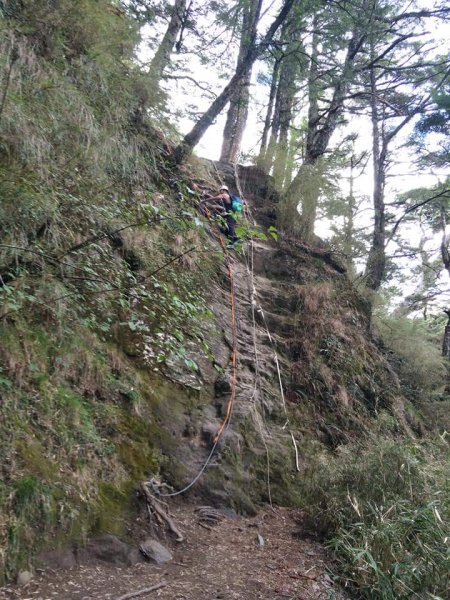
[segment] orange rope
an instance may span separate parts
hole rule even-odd
[[[237,344],[237,334],[235,305],[234,288],[234,279],[231,261],[222,237],[218,231],[214,230],[217,237],[222,247],[226,260],[227,268],[230,281],[230,298],[231,310],[232,330],[233,348],[231,357],[232,367],[232,377],[230,397],[228,401],[225,417],[213,440],[213,445],[208,456],[203,465],[195,477],[184,487],[180,490],[171,493],[159,494],[160,497],[173,497],[184,493],[190,489],[200,478],[206,469],[211,459],[223,433],[230,420],[235,397],[235,392],[237,377],[237,354],[236,350]],[[211,222],[211,217],[210,212],[206,209],[206,216]]]
[[[235,394],[237,378],[237,354],[236,349],[237,345],[236,324],[235,302],[234,291],[234,277],[232,267],[222,239],[220,237],[221,244],[227,258],[227,268],[230,281],[230,294],[231,316],[233,347],[231,358],[232,368],[232,375],[230,396],[227,404],[226,413],[223,421],[213,440],[214,443],[217,443],[221,436],[230,419],[235,398]]]
[[[221,246],[225,256],[228,274],[230,282],[230,297],[231,315],[232,337],[232,342],[233,346],[231,358],[232,368],[232,372],[230,396],[227,405],[225,416],[216,434],[213,439],[213,443],[216,445],[220,439],[231,418],[232,410],[234,404],[237,378],[237,338],[236,315],[235,304],[234,281],[234,276],[232,268],[232,264],[223,238],[218,229],[214,228],[215,234]],[[206,216],[211,221],[211,213],[206,208]]]

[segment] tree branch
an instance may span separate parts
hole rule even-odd
[[[117,600],[130,600],[139,596],[141,596],[160,589],[168,585],[166,584],[168,583],[162,582],[147,588],[143,589],[133,592],[120,596]]]
[[[415,204],[407,209],[405,211],[402,216],[398,219],[394,225],[393,229],[387,241],[387,243],[391,241],[397,230],[400,224],[407,215],[421,207],[438,198],[447,196],[450,197],[450,190],[443,190],[443,191],[435,195],[420,202]]]
[[[166,79],[177,80],[182,80],[184,79],[189,81],[193,83],[201,90],[211,95],[214,99],[217,98],[217,94],[214,93],[210,88],[205,85],[201,85],[197,80],[192,77],[188,75],[165,75],[164,78]]]
[[[396,16],[390,16],[386,18],[378,18],[378,20],[388,23],[396,23],[402,20],[408,19],[419,18],[427,18],[440,17],[445,19],[445,17],[450,16],[450,8],[440,8],[436,10],[425,10],[406,12]]]

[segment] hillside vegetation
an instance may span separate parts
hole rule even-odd
[[[152,80],[134,56],[139,38],[137,23],[111,0],[6,1],[0,3],[0,521],[0,565],[4,582],[32,564],[44,549],[69,547],[106,531],[124,538],[139,508],[139,484],[154,477],[179,489],[197,474],[225,413],[230,384],[232,340],[228,274],[215,229],[197,212],[201,189],[212,190],[231,174],[195,157],[179,167],[171,160],[178,135],[163,114]],[[413,363],[408,346],[409,333],[401,331],[396,354],[371,334],[368,302],[349,280],[342,264],[323,245],[308,246],[280,231],[271,238],[266,228],[275,223],[279,204],[270,177],[255,167],[242,167],[240,174],[248,204],[261,226],[245,223],[241,229],[248,245],[233,251],[238,319],[238,383],[233,420],[219,447],[215,468],[207,471],[193,493],[250,514],[266,501],[303,508],[304,527],[329,542],[337,561],[338,577],[357,595],[378,599],[445,598],[449,583],[448,567],[450,506],[446,366],[436,354],[430,384],[427,364]],[[251,275],[266,315],[264,323],[249,297]],[[285,395],[283,406],[273,355],[278,352]],[[392,323],[384,319],[385,337],[395,341]],[[269,344],[266,327],[275,335]],[[249,273],[250,246],[254,265]]]
[[[102,530],[124,531],[126,514],[132,509],[134,485],[169,462],[174,442],[158,423],[169,421],[175,408],[167,400],[197,402],[191,391],[165,382],[158,368],[174,352],[184,360],[187,343],[195,343],[209,355],[203,336],[211,327],[210,313],[200,292],[212,266],[207,253],[189,253],[177,263],[172,259],[202,242],[189,212],[191,206],[183,177],[167,169],[165,137],[141,118],[140,105],[147,83],[132,61],[137,35],[132,23],[107,2],[60,2],[56,11],[50,3],[9,4],[8,17],[0,20],[3,101],[1,107],[0,135],[1,171],[1,361],[0,384],[2,392],[1,449],[1,556],[6,577],[13,575],[43,543],[63,544]],[[153,333],[153,356],[144,357],[137,332]]]

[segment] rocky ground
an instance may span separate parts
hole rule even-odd
[[[128,567],[116,566],[91,558],[91,563],[62,570],[49,570],[37,573],[29,582],[22,586],[10,585],[0,589],[0,600],[124,600],[129,598],[171,600],[342,600],[346,597],[333,582],[328,572],[329,558],[318,543],[301,537],[298,512],[281,508],[267,508],[254,517],[238,517],[232,514],[219,514],[217,519],[202,520],[194,506],[181,505],[171,513],[186,539],[180,543],[171,540],[168,533],[163,541],[173,554],[173,559],[162,565],[147,562]]]

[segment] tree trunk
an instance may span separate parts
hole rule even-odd
[[[292,105],[290,105],[286,102],[284,107],[281,112],[280,119],[280,129],[278,142],[275,155],[273,175],[274,177],[276,187],[281,191],[283,189],[285,181],[289,147],[289,133],[292,116]]]
[[[449,311],[448,309],[443,311],[447,314],[448,319],[447,324],[446,324],[444,333],[442,351],[442,356],[443,356],[450,360],[450,310]]]
[[[175,0],[175,4],[172,8],[172,12],[170,21],[164,36],[149,66],[149,74],[154,83],[155,88],[158,87],[164,71],[170,63],[170,57],[178,34],[181,28],[186,15],[186,8],[187,0]]]
[[[373,201],[374,211],[374,227],[371,246],[365,271],[366,287],[374,291],[379,289],[385,277],[386,263],[386,221],[384,195],[386,176],[386,168],[389,144],[395,137],[427,103],[428,99],[424,100],[415,110],[411,111],[403,117],[402,121],[387,133],[385,131],[385,116],[379,114],[379,94],[376,81],[376,72],[374,67],[376,54],[373,43],[371,42],[370,92],[371,114],[373,137],[373,159],[374,181]],[[442,257],[445,265],[443,245],[441,245]],[[450,267],[450,256],[446,268]],[[380,133],[380,118],[382,125]]]
[[[313,32],[308,79],[308,94],[309,98],[308,115],[308,123],[305,158],[296,176],[287,190],[284,206],[285,214],[283,220],[285,227],[292,230],[292,226],[299,227],[299,215],[298,208],[301,200],[302,210],[302,219],[299,233],[302,238],[307,240],[311,237],[314,227],[319,191],[318,179],[314,167],[315,161],[312,156],[311,150],[314,143],[314,137],[319,121],[318,98],[318,46],[319,42],[318,27],[318,18],[315,13],[312,25]]]
[[[242,75],[241,81],[237,85],[231,97],[228,113],[223,135],[223,141],[220,160],[224,162],[236,163],[239,155],[242,139],[246,124],[248,115],[248,107],[250,96],[250,87],[252,68],[253,64],[248,64]],[[261,10],[262,0],[252,0],[244,8],[243,21],[239,54],[237,64],[239,66],[245,58],[248,51],[255,43],[257,28]]]
[[[176,162],[181,163],[192,151],[206,131],[231,98],[232,93],[246,71],[266,49],[272,40],[274,35],[289,13],[293,5],[295,0],[284,0],[283,6],[262,40],[258,45],[253,44],[249,49],[245,57],[233,76],[221,93],[213,102],[209,108],[200,118],[189,133],[186,135],[181,143],[175,150],[173,155]]]
[[[308,241],[313,235],[318,201],[320,190],[320,177],[324,166],[318,164],[319,159],[323,156],[327,149],[331,137],[335,130],[344,105],[344,101],[351,79],[354,68],[355,59],[365,39],[365,32],[360,32],[359,27],[354,32],[348,44],[346,56],[340,77],[336,81],[332,98],[326,113],[320,115],[318,109],[317,66],[318,38],[313,36],[313,44],[311,58],[309,80],[309,99],[308,130],[304,163],[288,188],[284,204],[286,206],[293,205],[287,210],[291,215],[298,214],[297,207],[301,201],[302,209],[301,225],[298,218],[293,221],[284,219],[289,230],[298,232],[304,240]],[[304,178],[305,174],[316,179],[307,183],[306,190]],[[313,31],[317,33],[317,27]]]
[[[223,134],[223,140],[220,159],[222,162],[237,163],[242,140],[248,116],[248,106],[250,97],[249,86],[250,88],[251,66],[250,67],[250,72],[244,74],[243,78],[239,83],[235,92],[230,99],[230,106],[227,114],[227,118]]]
[[[346,211],[344,215],[343,238],[343,250],[345,259],[345,263],[350,277],[356,275],[354,263],[353,241],[355,237],[354,224],[354,217],[356,209],[356,203],[354,193],[354,175],[355,159],[354,148],[350,160],[349,196],[348,196],[346,206]]]
[[[268,172],[272,169],[275,153],[278,141],[280,127],[281,105],[281,98],[282,94],[280,82],[281,82],[281,71],[276,92],[275,103],[271,125],[271,130],[268,144],[265,156],[264,164]]]
[[[276,58],[273,69],[271,85],[268,106],[265,119],[259,154],[257,161],[258,167],[262,168],[268,172],[270,169],[270,165],[267,165],[266,157],[267,149],[267,143],[272,122],[272,115],[273,113],[276,94],[278,87],[279,72],[280,60]]]
[[[442,232],[442,235],[440,248],[442,261],[445,268],[450,275],[450,261],[449,240],[450,242],[449,236],[447,232],[446,206],[443,204],[441,205],[440,216]]]
[[[284,186],[286,176],[289,150],[289,137],[295,100],[297,89],[297,82],[303,62],[300,58],[304,55],[298,51],[303,50],[301,39],[301,32],[295,21],[294,28],[286,32],[286,37],[288,41],[286,48],[286,55],[281,66],[279,86],[280,95],[279,110],[279,135],[275,155],[273,175],[278,189],[282,190]]]
[[[386,240],[385,227],[385,212],[384,197],[385,175],[385,165],[387,149],[387,140],[381,141],[380,137],[379,122],[380,117],[379,113],[378,98],[375,69],[371,66],[370,73],[370,81],[371,91],[370,95],[371,107],[372,135],[373,168],[374,182],[373,198],[374,216],[374,226],[371,245],[369,252],[365,273],[366,287],[374,291],[379,289],[384,278],[386,262],[385,249]],[[372,47],[371,58],[375,55]]]
[[[299,137],[298,132],[294,131],[291,131],[287,156],[285,175],[284,186],[283,192],[284,191],[289,188],[293,178],[294,169],[296,165],[296,158],[299,148]]]

